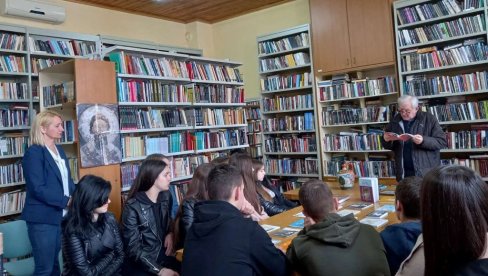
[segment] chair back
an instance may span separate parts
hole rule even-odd
[[[26,222],[22,220],[17,220],[0,224],[0,230],[3,234],[4,258],[8,259],[22,257],[32,254],[32,247],[28,235]]]

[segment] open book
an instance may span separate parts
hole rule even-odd
[[[407,141],[413,138],[414,136],[414,135],[407,133],[402,134],[398,134],[393,132],[385,132],[385,134],[390,134],[388,135],[396,137],[399,140],[403,141]]]

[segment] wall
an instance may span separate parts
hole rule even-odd
[[[252,98],[259,97],[260,93],[260,88],[258,71],[257,46],[256,37],[299,25],[310,23],[309,7],[308,0],[296,0],[291,2],[255,12],[221,22],[213,24],[214,48],[215,58],[227,58],[245,63],[241,68],[245,84],[246,98]],[[212,56],[206,53],[206,49],[203,48],[205,56]]]
[[[160,44],[183,47],[188,47],[185,36],[186,30],[185,24],[168,21],[144,16],[134,15],[127,13],[64,1],[58,0],[42,1],[49,2],[53,4],[65,7],[67,16],[64,23],[57,25],[30,20],[26,20],[12,17],[0,16],[1,23],[8,23],[63,31],[76,32],[95,35],[99,34],[155,42]]]

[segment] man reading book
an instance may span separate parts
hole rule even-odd
[[[318,180],[310,180],[303,185],[299,192],[299,200],[303,207],[303,212],[305,216],[305,227],[292,242],[287,251],[287,256],[295,270],[302,275],[354,275],[358,276],[381,275],[390,275],[384,248],[378,233],[373,227],[358,222],[352,213],[342,217],[336,214],[338,204],[331,191],[326,184]]]
[[[397,272],[401,264],[407,257],[410,253],[418,238],[422,231],[420,220],[420,189],[422,178],[416,177],[407,177],[399,182],[395,191],[395,205],[397,218],[401,223],[388,226],[380,235],[386,250],[388,261],[392,275]]]
[[[195,205],[194,221],[187,235],[184,246],[182,270],[182,275],[214,275],[218,276],[237,275],[289,275],[289,270],[285,255],[275,247],[267,233],[260,225],[248,218],[244,218],[240,211],[245,201],[243,190],[245,185],[238,169],[228,164],[215,166],[209,173],[207,185],[209,201],[200,202]]]
[[[419,103],[417,98],[413,96],[403,96],[398,99],[398,113],[390,122],[386,127],[382,141],[384,148],[392,150],[395,156],[395,166],[396,178],[398,181],[409,176],[423,176],[432,168],[440,165],[440,150],[447,146],[446,137],[436,118],[430,113],[419,111]]]

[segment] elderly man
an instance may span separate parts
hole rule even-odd
[[[398,181],[409,176],[423,176],[432,168],[440,165],[440,149],[447,147],[446,137],[437,120],[432,114],[418,110],[418,98],[411,96],[403,96],[398,99],[398,113],[390,122],[386,127],[382,142],[384,147],[393,151],[395,156],[395,162],[396,178]]]

